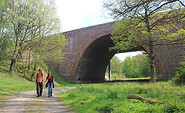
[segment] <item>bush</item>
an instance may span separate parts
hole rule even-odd
[[[115,109],[113,109],[111,104],[106,104],[108,105],[101,106],[99,109],[98,107],[95,109],[99,111],[99,113],[110,113]]]
[[[185,83],[185,63],[183,62],[182,61],[181,65],[176,72],[175,76],[172,81],[176,84],[180,84],[184,85]]]
[[[180,110],[176,105],[168,104],[164,106],[163,111],[167,113],[170,113],[179,112],[183,109]]]

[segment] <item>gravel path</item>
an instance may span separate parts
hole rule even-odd
[[[48,98],[48,93],[47,89],[44,89],[43,92],[43,96],[39,97],[36,97],[36,90],[29,91],[25,91],[12,96],[8,96],[4,101],[0,101],[4,103],[2,104],[4,105],[0,106],[0,113],[35,113],[35,112],[38,113],[74,113],[73,111],[68,108],[58,101],[57,95],[62,92],[64,92],[70,89],[74,89],[69,87],[65,87],[67,88],[62,87],[60,88],[54,88],[53,91],[53,97]]]

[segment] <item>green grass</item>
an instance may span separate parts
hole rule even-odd
[[[12,95],[18,92],[19,91],[26,90],[30,90],[35,89],[35,87],[34,83],[30,82],[25,79],[19,77],[15,74],[11,74],[11,75],[8,73],[4,72],[0,72],[0,100],[4,98],[9,95]],[[0,105],[3,104],[1,101]]]
[[[154,84],[146,83],[142,84],[136,83],[111,83],[97,84],[85,85],[85,86],[74,89],[61,94],[60,96],[60,100],[68,106],[72,108],[75,112],[80,113],[94,113],[98,112],[107,113],[111,112],[116,113],[166,113],[181,112],[185,112],[185,86],[181,86],[181,87],[172,85],[168,82],[161,82]],[[131,99],[127,99],[128,94],[133,94],[141,96],[145,98],[154,100],[163,101],[168,101],[168,103],[162,105],[156,104],[150,104],[142,102],[138,100]]]
[[[0,66],[0,97],[1,99],[5,96],[12,94],[13,94],[18,91],[26,90],[35,89],[35,87],[34,83],[31,82],[23,78],[19,77],[19,73],[15,72],[11,73],[11,74],[7,72],[9,68],[7,64],[6,66]]]

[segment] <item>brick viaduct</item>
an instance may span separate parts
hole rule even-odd
[[[71,81],[76,82],[103,82],[105,79],[105,74],[106,68],[110,60],[117,52],[115,51],[109,51],[109,47],[113,46],[114,45],[110,37],[112,31],[112,27],[113,21],[112,23],[108,23],[89,27],[84,28],[70,31],[63,33],[68,41],[68,45],[66,49],[67,53],[68,53],[63,61],[59,62],[53,62],[55,61],[50,62],[54,69],[58,71],[61,75],[62,76]],[[164,80],[168,79],[173,76],[174,72],[179,61],[181,61],[184,54],[184,52],[185,48],[184,48],[183,44],[178,44],[174,45],[163,45],[157,46],[154,48],[155,56],[155,61],[154,63],[156,68],[157,76],[158,79],[162,79]],[[148,47],[144,46],[140,47],[138,47],[131,50],[123,51],[121,52],[142,51],[148,51],[149,49]]]

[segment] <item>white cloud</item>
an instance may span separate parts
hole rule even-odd
[[[56,5],[58,10],[58,14],[62,23],[62,29],[63,31],[67,31],[76,29],[89,26],[103,23],[113,21],[113,20],[105,18],[102,18],[102,13],[103,15],[102,8],[103,6],[102,1],[104,0],[56,0]]]

